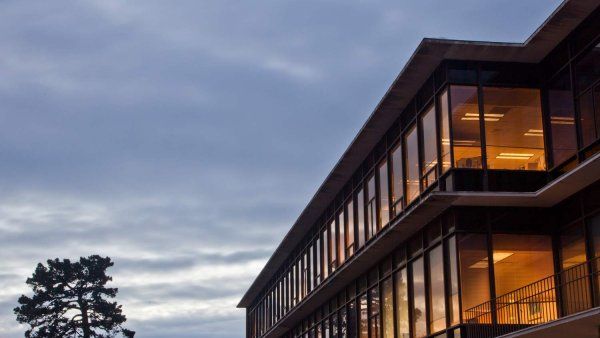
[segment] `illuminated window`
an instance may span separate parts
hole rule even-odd
[[[387,161],[383,161],[380,165],[378,170],[379,174],[379,220],[378,224],[382,227],[386,226],[389,222],[389,201],[388,178],[388,170]]]
[[[346,213],[347,217],[346,228],[346,256],[349,257],[354,254],[354,225],[355,227],[354,220],[354,204],[351,199],[346,205]]]
[[[317,236],[315,243],[314,249],[315,255],[315,260],[316,264],[315,269],[315,276],[314,280],[313,287],[316,287],[321,281],[322,275],[321,262],[322,264],[321,257],[321,248],[320,243],[321,241],[319,237]]]
[[[577,147],[575,124],[575,119],[569,69],[567,68],[550,83],[548,90],[548,96],[552,146],[553,161],[555,166],[560,164],[575,154]]]
[[[563,301],[562,307],[564,315],[580,312],[592,307],[591,300],[592,300],[591,293],[587,290],[591,290],[588,279],[582,277],[588,275],[588,266],[582,263],[587,262],[584,228],[580,222],[561,232],[560,238],[560,257],[562,273],[561,277]]]
[[[405,152],[406,156],[405,160],[406,166],[406,176],[407,204],[409,204],[420,194],[419,181],[419,166],[418,143],[418,138],[416,126],[413,126],[404,137]]]
[[[431,332],[437,332],[446,328],[445,302],[444,289],[445,291],[444,280],[443,247],[440,244],[429,252],[429,274],[430,286],[429,299],[430,319],[429,326]]]
[[[337,252],[337,246],[336,227],[336,223],[335,218],[330,222],[329,227],[329,261],[330,271],[332,272],[336,270],[337,266],[337,260],[336,256]]]
[[[530,170],[545,170],[544,136],[541,115],[540,94],[538,89],[484,87],[483,91],[484,97],[484,116],[486,136],[486,144],[487,164],[489,169]]]
[[[359,310],[360,314],[359,329],[359,337],[362,338],[369,338],[368,331],[369,333],[368,320],[368,313],[367,294],[363,294],[359,299]]]
[[[380,329],[380,304],[379,291],[377,287],[375,287],[369,290],[369,320],[370,334],[370,338],[378,338]]]
[[[402,164],[403,162],[403,157],[401,144],[399,144],[392,150],[391,157],[391,163],[392,187],[392,207],[393,215],[395,216],[403,210],[404,194],[404,185]]]
[[[488,253],[487,236],[482,234],[467,234],[459,236],[459,263],[460,265],[462,309],[465,322],[482,323],[491,323],[491,316],[487,313],[485,309],[477,308],[477,306],[490,300],[489,266],[488,261]]]
[[[450,325],[454,325],[460,323],[459,293],[458,276],[458,263],[457,258],[456,239],[453,235],[447,242],[449,269],[450,273],[448,277],[450,280],[448,284],[450,287],[449,293],[450,317]]]
[[[357,194],[357,222],[358,248],[364,246],[366,238],[365,239],[365,234],[364,201],[364,192],[361,188]]]
[[[436,121],[436,117],[435,106],[432,105],[424,115],[423,114],[420,120],[420,125],[422,136],[423,160],[421,164],[421,176],[424,188],[425,188],[432,184],[437,178],[437,167],[438,163],[437,154],[437,144]]]
[[[345,243],[345,229],[344,210],[342,209],[338,214],[337,221],[339,231],[338,238],[338,264],[340,265],[344,263],[345,259],[346,244]]]
[[[482,168],[481,145],[479,117],[479,111],[477,91],[477,87],[471,86],[456,86],[454,85],[450,87],[450,98],[452,122],[452,136],[453,140],[452,144],[454,156],[454,166],[458,168]]]
[[[328,231],[326,227],[322,232],[322,236],[321,236],[323,248],[322,249],[322,277],[324,281],[328,276],[329,274],[329,268],[328,270],[329,264],[329,254],[328,235]]]
[[[394,320],[393,297],[393,285],[392,280],[393,279],[389,278],[382,282],[382,311],[383,333],[383,338],[394,338]]]
[[[451,166],[450,147],[450,129],[449,122],[448,99],[448,91],[446,90],[439,96],[440,124],[440,136],[442,167],[442,172],[446,172]]]
[[[412,268],[413,303],[412,310],[412,327],[414,336],[417,338],[425,337],[427,334],[426,309],[425,288],[425,281],[423,259],[421,256],[411,264]]]
[[[405,267],[394,274],[395,281],[396,303],[396,323],[398,335],[399,338],[410,338],[409,325],[409,320],[408,289],[406,269]]]

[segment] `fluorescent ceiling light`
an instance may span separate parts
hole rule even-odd
[[[494,252],[493,255],[493,263],[495,264],[513,255],[515,253],[511,252]],[[468,268],[477,269],[487,268],[488,266],[488,260],[489,259],[485,258],[479,261],[478,261]]]
[[[495,157],[498,159],[512,159],[527,160],[531,158],[535,154],[517,153],[501,153]]]
[[[535,133],[531,133],[528,132],[524,133],[524,136],[534,136],[543,137],[543,134]]]

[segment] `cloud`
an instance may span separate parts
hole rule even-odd
[[[24,282],[38,262],[57,257],[74,259],[91,254],[109,255],[116,263],[110,271],[131,327],[144,337],[241,337],[244,332],[244,312],[235,305],[388,87],[423,36],[443,36],[470,39],[523,40],[555,7],[559,1],[500,2],[492,4],[470,0],[441,4],[436,1],[267,1],[259,2],[183,0],[173,4],[153,0],[143,1],[90,0],[78,2],[38,2],[4,1],[0,3],[0,103],[0,335],[5,338],[21,337],[25,328],[16,324],[12,311],[20,294],[29,292]]]

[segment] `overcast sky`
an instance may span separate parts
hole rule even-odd
[[[24,328],[17,325],[12,311],[20,294],[28,292],[25,282],[37,263],[53,257],[70,258],[93,254],[110,255],[116,263],[111,271],[131,329],[140,337],[163,338],[212,337],[243,337],[245,313],[234,306],[378,102],[423,37],[523,42],[559,4],[560,0],[366,1],[339,0],[183,1],[0,1],[0,338],[23,337]]]

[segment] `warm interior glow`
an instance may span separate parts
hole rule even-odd
[[[493,255],[493,260],[494,264],[495,264],[513,255],[515,253],[511,252],[494,252]],[[488,262],[487,258],[479,261],[469,267],[470,268],[476,269],[487,268],[488,266]]]

